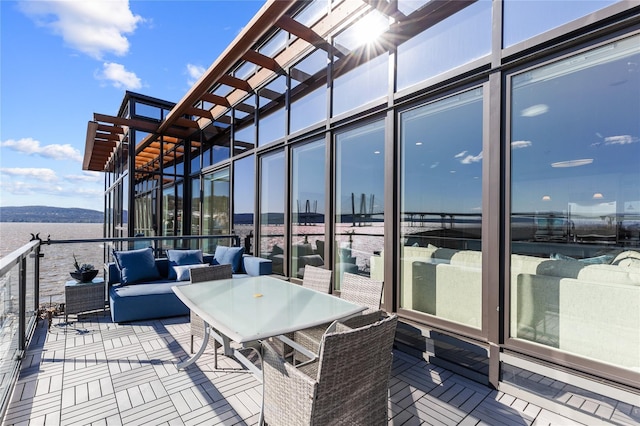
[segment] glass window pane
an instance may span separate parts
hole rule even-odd
[[[281,138],[285,137],[285,109],[282,108],[266,116],[260,118],[259,123],[259,136],[258,138],[259,146],[262,146]]]
[[[504,35],[503,46],[508,47],[574,20],[592,13],[618,1],[619,0],[592,0],[588,1],[578,0],[546,1],[518,0],[504,0]]]
[[[474,89],[406,112],[401,115],[401,242],[400,252],[401,296],[400,304],[403,308],[423,312],[453,322],[480,329],[482,325],[482,268],[481,235],[483,118],[482,113],[482,89]]]
[[[233,232],[240,237],[241,242],[245,241],[245,237],[253,235],[254,223],[255,182],[255,170],[254,157],[250,155],[234,162],[233,179]],[[250,255],[254,252],[253,248],[247,251]]]
[[[260,256],[274,259],[275,255],[282,253],[284,245],[284,184],[285,174],[284,151],[282,150],[266,155],[260,158],[260,189],[259,193],[260,203]],[[273,272],[277,274],[284,274],[282,267],[283,264],[274,260],[273,267]]]
[[[315,90],[292,102],[290,116],[290,133],[294,133],[307,127],[325,120],[327,115],[326,96],[327,91],[325,85]]]
[[[345,112],[386,96],[388,91],[388,61],[389,55],[385,53],[342,75],[334,80],[333,97],[333,115],[336,116]]]
[[[203,235],[218,235],[230,233],[230,188],[229,169],[227,168],[211,173],[204,176],[202,208],[202,223]],[[203,240],[203,250],[212,253],[215,251],[216,240]]]
[[[291,232],[291,244],[292,248],[291,259],[291,276],[302,278],[305,265],[319,266],[324,265],[324,240],[325,178],[325,169],[326,165],[324,140],[321,140],[294,147],[292,151],[292,182],[291,213],[292,217]]]
[[[489,54],[491,50],[491,1],[481,0],[465,8],[457,13],[420,33],[406,42],[398,46],[397,55],[397,89],[401,90],[420,82]]]
[[[344,272],[370,276],[370,263],[373,256],[382,250],[384,239],[384,121],[378,121],[367,125],[341,133],[336,136],[335,153],[335,228],[334,285],[338,289]]]
[[[640,36],[621,40],[511,77],[511,272],[510,277],[511,337],[625,368],[637,370],[640,353],[639,319],[640,239],[640,130],[638,125],[640,114]]]

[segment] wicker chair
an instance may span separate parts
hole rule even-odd
[[[223,264],[200,268],[195,268],[190,270],[191,283],[194,283],[224,279],[228,279],[232,278],[232,266],[229,264]],[[194,341],[194,337],[204,338],[204,322],[197,314],[190,310],[191,340],[191,353],[194,353],[193,347]],[[214,362],[214,367],[217,367],[217,341],[212,338],[215,353]]]
[[[331,287],[332,271],[330,270],[310,265],[305,265],[302,286],[308,288],[324,293],[329,293]]]
[[[326,333],[321,340],[319,359],[296,366],[286,362],[268,343],[263,343],[264,405],[264,420],[269,426],[290,425],[388,425],[388,394],[389,378],[392,362],[392,349],[398,317],[394,314],[374,323],[354,329],[337,322],[335,332]]]
[[[379,313],[383,285],[382,282],[374,280],[368,277],[353,274],[344,272],[343,276],[340,297],[345,300],[367,307],[363,314],[372,314],[375,318]],[[330,324],[322,325],[302,330],[296,331],[293,339],[302,346],[311,351],[317,354],[320,345],[320,341],[327,328]],[[301,360],[300,356],[296,352],[295,356],[296,360]],[[356,319],[351,320],[356,322]]]

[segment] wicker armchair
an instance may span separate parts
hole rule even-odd
[[[303,281],[302,286],[308,288],[321,292],[326,293],[330,293],[332,275],[332,271],[327,269],[322,268],[310,265],[305,265],[304,272]]]
[[[353,329],[341,323],[337,323],[335,332],[326,333],[321,340],[319,358],[311,362],[294,366],[279,356],[269,343],[264,343],[263,367],[264,381],[264,420],[269,426],[290,425],[334,425],[338,424],[361,425],[386,425],[388,421],[388,390],[394,338],[398,317],[394,314],[372,324]]]
[[[345,300],[367,307],[363,314],[372,314],[374,318],[379,313],[383,284],[379,281],[373,280],[369,277],[361,276],[345,272],[343,276],[340,297]],[[320,341],[327,328],[331,324],[325,324],[319,326],[297,331],[294,334],[294,340],[302,346],[311,351],[317,354],[320,345]],[[300,361],[300,357],[296,353],[295,358]]]
[[[232,278],[232,266],[229,264],[223,264],[200,268],[195,268],[190,270],[191,283],[194,283],[224,279],[228,279]],[[193,347],[194,337],[204,338],[204,321],[195,313],[191,310],[190,314],[191,336],[191,353],[194,353]],[[212,338],[214,349],[216,353],[214,359],[214,365],[217,369],[217,341]]]

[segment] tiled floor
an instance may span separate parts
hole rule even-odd
[[[22,371],[4,420],[4,425],[177,425],[258,424],[261,401],[261,387],[251,374],[233,369],[239,367],[234,361],[223,356],[219,357],[219,370],[213,370],[213,356],[210,350],[185,371],[178,371],[174,365],[188,356],[190,338],[188,318],[183,317],[124,325],[112,324],[108,315],[97,314],[83,317],[78,321],[72,316],[70,325],[56,318],[48,333],[44,322],[40,323],[24,360]],[[390,387],[389,424],[398,425],[474,425],[478,424],[497,425],[572,425],[578,423],[538,407],[521,399],[493,390],[448,371],[397,351],[395,355]]]

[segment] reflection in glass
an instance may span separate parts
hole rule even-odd
[[[305,265],[320,266],[324,265],[324,239],[325,179],[325,144],[323,140],[313,142],[294,147],[292,151],[292,184],[291,210],[292,214],[291,235],[291,276],[302,278]]]
[[[343,272],[354,273],[369,276],[371,259],[382,250],[384,241],[384,121],[378,121],[373,123],[338,134],[335,143],[335,223],[334,286],[339,289]]]
[[[562,1],[545,2],[533,1],[504,0],[504,20],[504,34],[503,47],[508,47],[525,40],[601,9],[619,0]]]
[[[397,52],[397,90],[399,91],[420,82],[489,54],[491,50],[491,1],[481,0],[467,7],[446,19],[427,29],[399,46]]]
[[[511,215],[510,336],[573,354],[637,371],[640,358],[640,303],[640,191],[640,137],[638,125],[640,114],[640,37],[630,37],[560,61],[515,75],[511,79]]]
[[[268,115],[259,117],[259,136],[258,138],[259,146],[262,146],[279,139],[283,138],[285,134],[285,124],[286,112],[284,108],[280,108],[280,109]]]
[[[336,116],[350,110],[386,96],[388,91],[388,61],[389,55],[385,53],[342,75],[334,80],[333,100],[333,115]]]
[[[474,89],[401,113],[401,245],[400,249],[401,307],[422,312],[478,329],[482,327],[482,254],[481,250],[483,129],[482,102],[482,89]]]
[[[203,235],[218,235],[230,233],[230,222],[229,218],[230,208],[230,191],[229,168],[220,170],[204,175],[202,209],[202,223]],[[215,247],[209,244],[215,244],[215,240],[203,240],[203,250],[212,253],[215,251]]]
[[[259,252],[261,257],[272,258],[277,254],[282,252],[284,245],[284,180],[285,176],[284,157],[284,151],[281,150],[276,152],[265,155],[260,158],[260,189],[259,193],[260,205],[260,245]],[[283,264],[273,261],[273,273],[284,274],[283,268]]]
[[[294,133],[326,119],[326,104],[327,100],[326,95],[327,91],[325,86],[323,86],[307,94],[298,100],[292,101],[290,115],[290,133]]]
[[[240,237],[242,243],[245,247],[245,253],[253,253],[253,247],[247,248],[245,242],[246,237],[252,238],[254,226],[255,178],[255,159],[253,155],[234,161],[233,178],[233,232]]]

